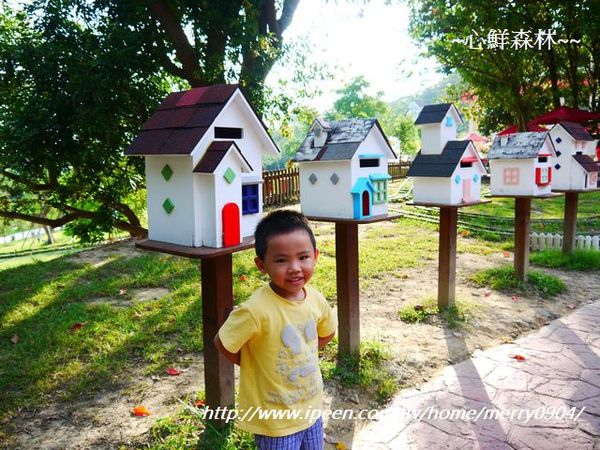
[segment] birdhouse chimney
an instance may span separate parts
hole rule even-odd
[[[421,135],[421,154],[426,155],[438,155],[442,153],[444,148],[448,141],[456,140],[457,130],[457,126],[463,123],[462,119],[453,104],[445,103],[446,104],[427,105],[421,111],[414,124],[419,126]]]
[[[327,121],[321,118],[316,118],[311,127],[314,134],[313,147],[322,147],[325,143],[328,137],[328,133],[331,129],[331,128]]]

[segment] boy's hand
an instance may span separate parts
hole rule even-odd
[[[234,353],[229,352],[224,346],[221,341],[218,334],[217,334],[214,339],[214,343],[219,352],[225,356],[228,360],[234,364],[240,365],[240,352]]]
[[[330,335],[325,337],[318,337],[318,349],[320,349],[327,345],[333,338],[335,336],[335,332]]]

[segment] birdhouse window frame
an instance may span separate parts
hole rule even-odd
[[[537,167],[536,169],[535,176],[536,184],[539,186],[545,186],[551,183],[552,177],[552,168],[550,167]]]
[[[243,139],[243,128],[235,127],[214,127],[214,135],[215,139]]]
[[[379,167],[380,165],[380,159],[378,158],[360,158],[359,162],[359,166],[362,168],[368,168]]]
[[[372,200],[372,204],[382,204],[387,202],[388,196],[388,185],[387,180],[374,180],[372,182],[374,189]]]
[[[503,171],[503,177],[504,185],[519,185],[520,181],[520,169],[518,168],[505,168]]]
[[[259,203],[260,199],[259,192],[259,186],[257,182],[252,184],[246,184],[242,185],[242,215],[255,214],[259,212]]]

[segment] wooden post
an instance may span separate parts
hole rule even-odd
[[[201,260],[201,282],[203,325],[205,396],[207,406],[213,409],[220,407],[234,407],[234,369],[233,364],[220,354],[214,344],[213,339],[233,308],[232,267],[232,253],[217,256]],[[223,421],[219,421],[214,424],[221,427],[227,424]]]
[[[577,217],[578,203],[578,192],[565,192],[565,199],[564,225],[563,232],[563,244],[562,248],[563,254],[567,255],[571,253],[575,250],[576,238]]]
[[[359,284],[358,227],[357,223],[349,223],[335,222],[336,242],[336,270],[338,305],[339,339],[339,353],[344,354],[350,354],[359,355],[360,333],[359,298]]]
[[[515,197],[515,247],[514,262],[515,276],[521,281],[526,282],[529,263],[529,251],[530,225],[531,197]]]
[[[438,286],[438,306],[440,309],[453,306],[455,302],[456,257],[457,229],[457,207],[440,207],[439,246],[439,263]]]

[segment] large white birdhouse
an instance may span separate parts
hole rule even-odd
[[[496,137],[488,154],[491,177],[490,187],[491,195],[504,196],[544,196],[550,194],[553,177],[553,168],[556,155],[555,149],[548,132],[523,132]]]
[[[456,140],[456,126],[463,123],[459,113],[452,104],[426,105],[417,118],[415,124],[421,128],[421,149],[413,161],[407,175],[413,179],[413,198],[416,203],[426,203],[442,205],[457,205],[473,203],[480,201],[481,189],[481,177],[487,173],[472,140]]]
[[[549,133],[557,155],[553,166],[554,172],[552,183],[552,189],[565,191],[572,190],[578,191],[596,189],[598,181],[598,174],[600,167],[594,159],[595,155],[596,141],[582,125],[570,122],[560,122],[552,127]]]
[[[388,214],[388,181],[391,177],[388,173],[388,159],[397,158],[384,133],[376,119],[348,119],[331,122],[320,119],[315,119],[297,153],[295,159],[299,164],[301,209],[305,215],[326,218],[363,219]]]
[[[262,215],[262,154],[278,154],[278,149],[246,97],[237,85],[213,85],[169,94],[150,118],[126,151],[127,155],[145,156],[148,212],[149,239],[192,247],[210,247],[217,248],[237,245],[245,238],[254,234],[255,228]]]

